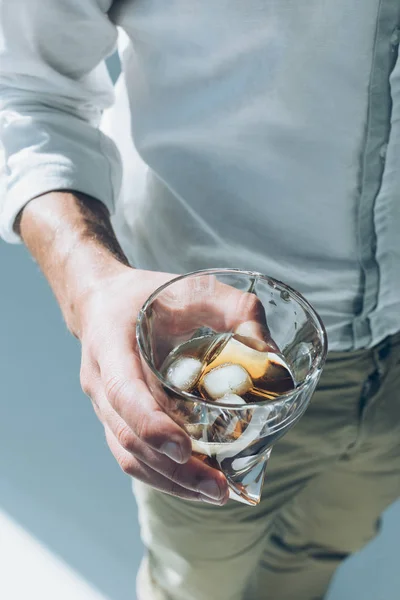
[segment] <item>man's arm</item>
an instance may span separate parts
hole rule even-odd
[[[51,286],[63,313],[68,327],[77,338],[80,334],[78,304],[96,283],[110,274],[115,274],[120,268],[130,266],[111,227],[108,210],[102,203],[88,196],[72,192],[59,192],[55,191],[44,195],[28,203],[18,216],[15,225],[16,230],[23,240],[32,255],[37,261]]]
[[[97,200],[73,193],[53,192],[36,198],[26,205],[17,222],[17,226],[24,241],[44,272],[57,298],[69,328],[80,339],[82,346],[81,382],[83,390],[91,399],[96,413],[103,425],[109,447],[124,472],[160,490],[188,499],[223,505],[228,497],[225,476],[191,456],[191,442],[183,430],[162,411],[144,383],[140,360],[136,348],[135,325],[138,312],[149,295],[172,276],[167,274],[135,270],[130,267],[114,235],[106,209]]]
[[[191,457],[191,443],[186,433],[161,410],[145,385],[135,342],[135,324],[138,311],[149,295],[172,275],[137,271],[129,267],[114,235],[108,218],[118,194],[121,176],[119,157],[113,142],[98,130],[101,114],[113,101],[113,88],[103,60],[114,50],[118,32],[106,13],[112,5],[112,0],[0,0],[0,132],[4,161],[0,168],[0,233],[9,242],[19,242],[19,233],[45,273],[59,302],[69,329],[80,339],[82,347],[81,382],[104,428],[109,446],[124,471],[161,490],[191,499],[204,499],[216,503],[225,502],[227,495],[227,485],[223,475]],[[206,486],[214,483],[214,492]]]
[[[114,91],[104,60],[114,50],[117,39],[117,29],[108,17],[106,10],[112,2],[106,0],[0,0],[0,164],[0,213],[0,234],[6,241],[19,242],[13,222],[21,210],[31,199],[54,190],[74,190],[99,200],[112,212],[115,198],[118,194],[121,177],[119,153],[112,141],[98,129],[102,112],[114,102]]]

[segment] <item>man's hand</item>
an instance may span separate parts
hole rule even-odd
[[[104,427],[108,443],[122,470],[160,490],[188,499],[223,504],[228,498],[227,483],[223,474],[192,457],[190,438],[171,418],[162,411],[150,393],[144,381],[135,338],[136,315],[146,299],[158,286],[170,279],[172,275],[133,270],[129,265],[115,237],[105,207],[95,200],[78,194],[63,192],[54,192],[34,199],[25,208],[17,222],[16,227],[28,248],[44,272],[57,298],[70,331],[82,342],[81,380],[85,393],[90,396],[97,414]]]
[[[109,447],[124,472],[158,489],[187,499],[222,504],[227,500],[227,484],[224,476],[191,456],[191,442],[185,432],[167,415],[160,408],[150,393],[144,381],[135,338],[135,327],[137,314],[144,302],[153,291],[173,276],[164,274],[127,268],[101,280],[85,297],[79,309],[82,350],[81,384],[84,391],[91,399],[95,410],[104,427]]]
[[[138,311],[153,291],[174,276],[169,274],[136,270],[130,267],[115,237],[105,207],[95,200],[78,194],[55,192],[34,199],[26,207],[16,225],[25,243],[42,268],[57,298],[70,331],[81,341],[82,349],[81,381],[84,392],[91,398],[96,413],[103,425],[109,447],[124,472],[160,490],[190,500],[199,500],[215,504],[224,504],[228,498],[227,482],[223,474],[191,456],[191,442],[188,436],[160,407],[152,396],[144,380],[135,337],[135,328]],[[169,326],[173,329],[183,323],[182,315],[207,314],[211,320],[203,324],[221,331],[233,330],[259,339],[265,350],[270,346],[268,338],[264,337],[258,323],[263,320],[262,306],[253,294],[247,294],[217,282],[212,294],[204,295],[207,305],[174,308],[174,301],[169,305],[167,293],[161,310],[167,310]]]

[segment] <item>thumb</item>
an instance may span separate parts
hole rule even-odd
[[[249,346],[259,351],[281,352],[272,338],[268,325],[265,309],[261,301],[254,292],[243,292],[236,290],[233,295],[234,302],[229,303],[225,303],[229,325],[229,329],[239,336],[245,338],[243,341]]]
[[[236,337],[242,338],[246,345],[261,352],[269,352],[280,353],[280,350],[272,338],[268,327],[266,321],[262,322],[258,320],[252,320],[250,319],[239,324],[234,331]]]

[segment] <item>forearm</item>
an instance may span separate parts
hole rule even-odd
[[[71,192],[52,192],[41,196],[29,202],[20,214],[15,226],[31,254],[35,258],[50,284],[59,303],[67,324],[72,333],[80,337],[79,306],[87,293],[99,280],[113,275],[128,266],[128,262],[116,238],[111,225],[107,210],[103,204],[89,197]]]

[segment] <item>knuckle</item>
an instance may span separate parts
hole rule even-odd
[[[117,427],[116,434],[117,439],[121,446],[125,449],[131,451],[134,446],[134,435],[129,426],[124,423]]]
[[[245,296],[244,300],[248,313],[251,315],[257,316],[259,312],[262,307],[262,305],[260,301],[257,296],[253,295],[255,294],[246,293]]]
[[[125,395],[125,391],[127,387],[128,382],[126,380],[122,379],[117,376],[114,376],[107,380],[105,386],[105,392],[108,399],[111,404],[119,414],[124,403]]]
[[[80,377],[80,383],[82,390],[86,396],[91,397],[92,391],[92,380],[86,370],[81,370]]]
[[[143,415],[141,418],[137,419],[136,426],[136,431],[139,438],[147,445],[153,445],[155,436],[151,423],[151,421],[147,415]]]
[[[134,467],[132,459],[128,456],[121,456],[119,460],[119,465],[121,469],[125,474],[132,475],[134,474]]]

